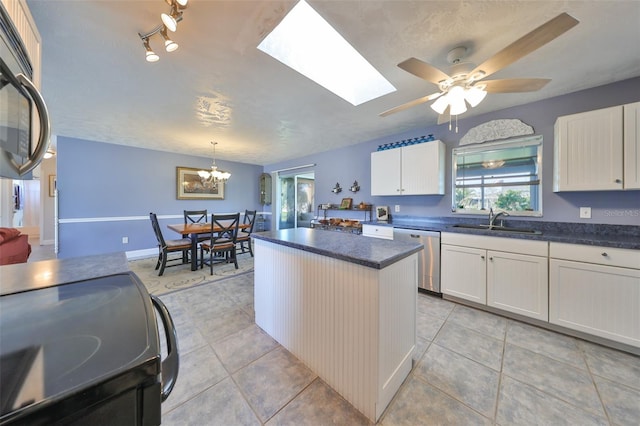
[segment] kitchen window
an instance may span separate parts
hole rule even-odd
[[[490,208],[496,211],[507,211],[510,215],[531,216],[542,216],[542,185],[541,181],[542,159],[542,136],[533,136],[502,142],[487,143],[477,146],[454,148],[452,157],[453,169],[452,211],[457,213],[474,214],[487,214]]]

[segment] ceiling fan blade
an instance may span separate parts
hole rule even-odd
[[[444,93],[438,92],[427,96],[417,99],[396,107],[390,109],[379,114],[379,116],[384,117],[392,114],[412,107],[430,101],[439,97]]]
[[[418,77],[438,85],[440,81],[446,80],[450,78],[447,74],[427,63],[412,57],[398,64],[398,67]]]
[[[480,71],[484,72],[485,77],[490,75],[498,71],[530,53],[548,43],[573,27],[580,22],[566,13],[562,13],[511,44],[475,68],[470,74],[472,75]]]
[[[486,85],[485,91],[489,93],[507,93],[526,92],[530,92],[539,90],[552,80],[548,79],[531,78],[522,78],[518,79],[483,80],[476,85],[479,86]]]

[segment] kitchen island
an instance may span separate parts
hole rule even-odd
[[[373,422],[377,421],[411,370],[413,353],[416,343],[416,310],[418,271],[418,252],[424,248],[421,244],[368,238],[352,234],[301,228],[251,234],[254,240],[255,312],[256,324],[286,348]]]

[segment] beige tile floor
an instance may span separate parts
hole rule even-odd
[[[419,293],[418,302],[418,350],[414,357],[414,368],[379,422],[383,425],[461,425],[484,424],[507,425],[640,425],[640,357],[607,348]],[[172,394],[163,405],[163,425],[351,425],[371,423],[292,355],[255,325],[253,307],[253,272],[160,296],[172,313],[178,332],[181,361],[179,378]],[[55,258],[52,245],[42,247],[37,239],[30,241],[33,251],[28,262]]]
[[[483,424],[507,425],[518,424],[545,425],[640,425],[640,357],[610,349],[426,295],[420,294],[418,300],[418,350],[414,357],[414,368],[379,422],[383,425],[460,425]],[[175,389],[163,406],[163,425],[348,425],[371,424],[366,419],[303,364],[255,325],[253,307],[253,272],[161,296],[173,315],[177,327],[181,360],[180,373]]]

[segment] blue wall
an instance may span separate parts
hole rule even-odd
[[[362,201],[376,205],[400,205],[400,215],[423,216],[451,216],[451,150],[458,146],[458,141],[470,128],[494,119],[517,118],[532,126],[536,134],[543,135],[543,217],[528,220],[640,225],[640,191],[552,193],[553,155],[553,126],[558,116],[640,101],[640,77],[483,115],[458,120],[459,134],[448,130],[448,124],[424,127],[340,149],[270,165],[265,167],[232,162],[218,161],[220,168],[233,173],[226,187],[225,200],[176,200],[176,166],[209,168],[212,159],[129,147],[58,136],[57,182],[59,191],[59,254],[61,258],[118,251],[133,251],[153,248],[157,245],[147,215],[152,211],[161,216],[161,226],[167,237],[173,237],[165,224],[182,222],[182,210],[206,208],[211,212],[229,212],[253,209],[269,211],[273,206],[259,206],[258,181],[260,173],[313,163],[316,181],[315,203],[339,203],[343,197],[352,197],[356,204]],[[432,133],[447,145],[445,196],[370,197],[370,154],[381,144]],[[592,219],[579,219],[578,211],[581,206],[592,206]],[[354,195],[348,189],[355,179],[360,184],[361,190]],[[338,195],[331,192],[337,181],[344,188]],[[129,244],[121,244],[124,236],[129,237]]]
[[[533,127],[535,133],[543,136],[543,217],[526,219],[563,222],[584,222],[610,224],[640,225],[640,191],[575,192],[552,193],[554,125],[558,116],[565,115],[639,101],[640,97],[640,77],[624,81],[469,118],[462,118],[458,120],[459,134],[449,130],[448,124],[425,127],[362,143],[349,147],[267,166],[265,172],[312,163],[317,163],[314,168],[316,180],[316,203],[339,203],[343,197],[352,197],[355,203],[362,201],[389,206],[400,205],[400,215],[421,216],[453,216],[451,209],[451,150],[457,147],[459,139],[470,129],[485,122],[497,119],[519,119]],[[370,153],[376,150],[378,145],[427,134],[432,134],[446,144],[445,195],[370,197]],[[592,207],[592,220],[579,219],[580,206]],[[356,194],[347,191],[355,179],[362,189]],[[338,195],[330,192],[337,181],[344,188]],[[424,114],[431,114],[430,109]]]
[[[151,211],[166,218],[159,219],[166,239],[179,237],[165,227],[168,223],[182,223],[182,210],[187,209],[208,209],[209,213],[242,212],[246,209],[261,209],[257,184],[259,176],[262,172],[261,166],[217,160],[219,168],[233,173],[225,187],[225,200],[178,200],[176,194],[176,166],[209,169],[212,159],[89,141],[59,136],[58,141],[57,185],[59,197],[59,257],[63,258],[120,251],[131,251],[153,248],[157,245],[148,216]],[[129,244],[121,243],[124,236],[129,238]]]

